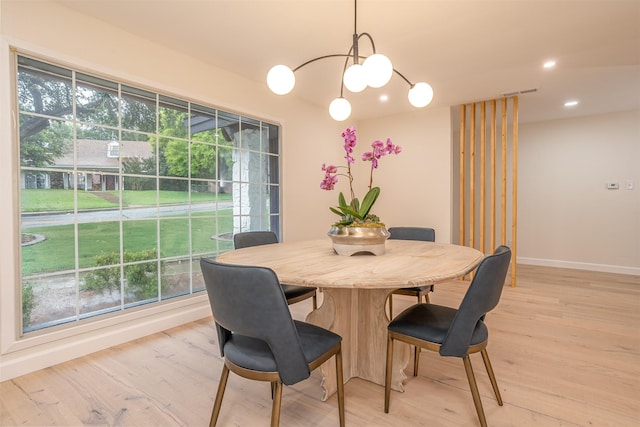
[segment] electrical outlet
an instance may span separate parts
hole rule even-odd
[[[634,188],[634,182],[631,180],[627,180],[626,182],[625,189],[628,190],[633,190]]]

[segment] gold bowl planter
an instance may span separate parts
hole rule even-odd
[[[334,251],[339,255],[349,256],[362,254],[381,255],[385,254],[385,242],[390,235],[385,226],[373,227],[343,227],[333,226],[327,234],[332,240]]]

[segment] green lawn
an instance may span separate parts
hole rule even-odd
[[[39,189],[22,189],[21,194],[21,212],[40,212],[73,211],[74,207],[74,192],[70,190],[49,189],[45,190]],[[123,197],[123,206],[152,206],[158,203],[158,197],[161,205],[172,204],[189,203],[189,193],[182,191],[142,191],[124,190]],[[120,204],[107,200],[96,192],[77,191],[79,209],[91,209],[118,208]],[[212,202],[216,200],[216,195],[209,193],[192,192],[191,197],[191,203]],[[217,200],[231,200],[231,194],[220,194]],[[107,194],[111,195],[113,200],[118,200],[119,192],[115,191],[108,191]]]
[[[125,251],[137,252],[160,247],[160,257],[189,256],[189,234],[191,234],[193,253],[210,253],[216,250],[216,241],[211,238],[218,230],[232,230],[232,210],[218,211],[218,218],[206,213],[191,216],[191,233],[189,233],[189,219],[185,217],[181,218],[159,219],[160,246],[158,246],[158,223],[156,219],[123,222],[123,247]],[[28,228],[28,232],[46,236],[46,241],[22,248],[22,272],[24,276],[40,273],[74,269],[75,238],[73,225],[62,225],[58,226]],[[95,256],[104,253],[119,252],[120,244],[120,223],[115,221],[78,224],[78,252],[80,268],[95,266]],[[231,249],[232,244],[228,241],[226,249]]]

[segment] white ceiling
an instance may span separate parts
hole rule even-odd
[[[520,97],[520,122],[528,122],[635,109],[640,109],[640,0],[507,0],[423,0],[359,0],[356,32],[371,34],[378,52],[386,54],[393,62],[395,68],[413,82],[426,81],[434,88],[435,97],[429,108],[497,98],[506,93],[534,88],[538,91]],[[333,53],[348,53],[354,30],[354,2],[348,0],[57,0],[60,4],[140,36],[253,80],[263,82],[270,67],[280,62],[293,68],[312,58]],[[340,76],[344,63],[343,59],[326,59],[307,66],[296,72],[297,85],[289,96],[298,96],[325,108],[340,93]],[[368,89],[358,94],[344,93],[353,106],[353,119],[371,118],[415,110],[407,101],[408,84],[395,75],[388,85],[380,89]],[[372,51],[364,36],[360,42],[360,55],[368,55]],[[541,65],[550,58],[558,62],[553,70],[544,70]],[[578,99],[580,104],[570,110],[562,105],[568,99]],[[386,104],[377,100],[380,94],[389,94]]]

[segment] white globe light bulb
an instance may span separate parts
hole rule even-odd
[[[373,54],[366,58],[363,64],[368,86],[375,88],[381,87],[387,84],[391,78],[393,73],[393,66],[390,60],[385,55],[379,54]]]
[[[427,106],[432,100],[434,95],[432,87],[428,84],[424,82],[417,83],[409,90],[408,95],[409,102],[415,107],[420,108]]]
[[[351,112],[351,106],[348,100],[344,98],[340,97],[335,99],[330,103],[329,110],[330,115],[334,120],[339,121],[344,121],[350,116]]]
[[[352,92],[360,92],[364,90],[367,86],[367,82],[364,69],[362,65],[358,64],[353,64],[345,70],[344,74],[343,79],[344,84],[347,89]]]
[[[276,65],[270,69],[267,75],[267,84],[271,91],[279,95],[289,94],[295,85],[295,77],[293,71],[288,67],[284,65]]]

